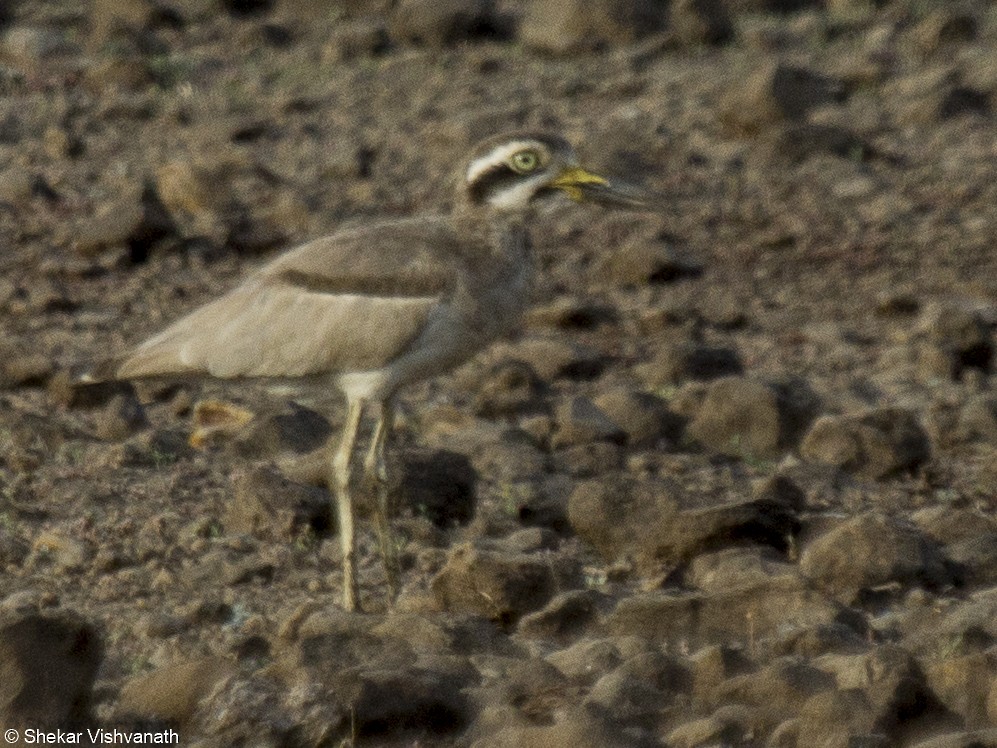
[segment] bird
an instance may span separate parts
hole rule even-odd
[[[511,132],[479,142],[457,168],[456,189],[449,212],[383,220],[353,226],[286,251],[252,273],[233,289],[178,320],[103,366],[103,379],[129,380],[193,375],[225,379],[318,377],[341,390],[346,399],[346,416],[337,448],[331,451],[327,483],[335,503],[342,554],[342,607],[350,612],[359,609],[353,498],[359,436],[365,414],[373,415],[374,427],[363,463],[363,475],[376,492],[375,524],[391,596],[398,594],[398,568],[387,526],[389,477],[384,448],[393,422],[395,399],[401,388],[455,368],[516,327],[528,306],[534,269],[529,228],[539,210],[558,203],[593,202],[612,207],[641,208],[648,204],[642,190],[583,168],[571,144],[560,135],[544,132]]]

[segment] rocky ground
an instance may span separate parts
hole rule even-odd
[[[18,728],[175,726],[188,746],[911,746],[997,746],[997,252],[997,3],[905,0],[473,0],[282,0],[25,0],[0,5],[0,666],[0,723]],[[567,207],[536,226],[542,278],[524,331],[456,372],[406,392],[391,455],[404,588],[390,607],[370,522],[361,530],[363,615],[341,612],[339,546],[325,488],[298,482],[287,458],[320,449],[343,418],[335,392],[268,382],[79,385],[73,374],[219,293],[278,251],[357,219],[446,209],[455,165],[478,138],[518,126],[563,131],[594,169],[642,183],[661,197],[649,215]],[[249,422],[217,425],[237,405]]]

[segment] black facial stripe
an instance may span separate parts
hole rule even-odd
[[[519,174],[506,164],[497,164],[480,174],[474,181],[467,184],[467,188],[471,203],[477,205],[482,204],[499,191],[506,189],[523,180],[529,179],[532,175]]]

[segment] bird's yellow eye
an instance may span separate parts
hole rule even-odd
[[[533,171],[539,166],[540,162],[538,154],[532,150],[524,150],[516,153],[512,156],[511,164],[514,170],[520,173],[525,173]]]

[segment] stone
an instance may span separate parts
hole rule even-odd
[[[18,352],[12,348],[0,345],[0,390],[39,386],[46,385],[55,371],[55,365],[51,358],[41,353]]]
[[[502,361],[488,369],[475,385],[475,393],[474,408],[475,414],[487,418],[494,418],[537,411],[542,407],[544,390],[543,384],[535,371],[529,364],[519,361]]]
[[[961,441],[976,441],[997,447],[997,395],[979,394],[972,397],[960,410],[958,416],[957,433]]]
[[[0,723],[4,728],[65,730],[82,729],[92,723],[91,706],[94,680],[103,655],[103,646],[95,628],[88,622],[72,613],[7,615],[0,627],[0,671],[5,675],[0,681]]]
[[[478,475],[471,462],[465,455],[446,450],[409,449],[404,452],[401,468],[402,477],[398,489],[397,503],[430,520],[435,526],[446,529],[454,526],[467,524],[473,517],[477,500],[477,489]]]
[[[783,120],[803,121],[809,112],[816,107],[842,102],[845,98],[845,88],[841,81],[808,68],[781,63],[773,63],[765,66],[745,81],[739,82],[739,93],[731,97],[722,115],[723,119],[737,130],[750,134],[757,134],[771,124]]]
[[[612,639],[584,639],[564,649],[550,653],[545,659],[567,678],[575,682],[589,686],[622,663],[624,657]]]
[[[735,34],[734,24],[726,6],[721,0],[677,0],[671,4],[669,20],[671,34],[684,45],[721,45],[731,41]]]
[[[734,348],[706,345],[692,341],[672,341],[661,347],[650,361],[640,364],[636,368],[636,372],[649,387],[655,390],[679,384],[689,380],[708,381],[723,377],[740,375],[744,372],[741,357]]]
[[[681,428],[681,418],[670,412],[665,401],[651,393],[623,388],[618,388],[598,395],[593,401],[596,407],[623,431],[626,444],[631,447],[653,447],[662,439],[672,440],[676,439]]]
[[[997,748],[997,727],[974,731],[953,732],[941,735],[913,744],[911,748]]]
[[[829,124],[792,122],[784,125],[779,129],[773,144],[773,156],[796,164],[801,163],[814,156],[829,155],[854,161],[863,162],[869,160],[873,154],[872,147],[861,138],[846,128]]]
[[[713,695],[718,703],[734,702],[780,713],[782,717],[799,713],[805,702],[814,695],[835,688],[834,678],[823,671],[796,658],[781,658],[773,661],[756,671],[733,676],[719,685]]]
[[[514,622],[527,613],[537,610],[547,603],[555,591],[555,580],[549,564],[540,558],[529,555],[514,555],[479,550],[467,545],[460,545],[451,550],[444,568],[432,579],[431,586],[434,597],[442,608],[455,612],[467,612],[504,622]]]
[[[800,708],[797,735],[798,744],[823,748],[851,748],[859,738],[876,732],[876,714],[863,691],[857,689],[831,689],[815,694],[806,700]]]
[[[160,201],[153,187],[147,184],[143,187],[130,190],[116,200],[99,206],[94,216],[81,222],[76,229],[73,241],[74,250],[85,256],[93,256],[115,247],[125,247],[132,262],[137,264],[145,261],[156,244],[175,233],[175,225]]]
[[[134,386],[129,382],[116,380],[91,382],[75,379],[66,371],[60,371],[49,380],[49,393],[58,404],[71,409],[90,409],[109,405],[117,397],[138,400]]]
[[[667,5],[649,0],[539,0],[529,4],[519,26],[518,35],[523,44],[534,50],[556,54],[566,54],[593,50],[602,47],[631,43],[648,35],[664,31],[668,21]]]
[[[684,723],[672,729],[668,734],[667,739],[669,748],[703,748],[716,745],[736,745],[748,741],[752,733],[751,724],[754,720],[753,710],[746,706],[733,704],[720,707],[710,716]]]
[[[997,684],[997,653],[987,652],[978,652],[969,654],[952,656],[925,664],[927,684],[945,708],[958,715],[968,729],[977,729],[989,726],[988,701],[993,684]]]
[[[234,448],[239,454],[252,458],[274,457],[288,453],[302,455],[323,447],[333,435],[333,430],[325,416],[316,411],[293,402],[286,402],[275,412],[263,414],[258,413],[244,423],[247,428],[236,428],[234,432]],[[199,402],[195,407],[195,414],[198,408]]]
[[[913,526],[877,513],[868,512],[847,520],[819,537],[804,548],[800,562],[801,571],[820,587],[850,603],[872,588],[888,584],[942,586],[952,581],[940,550]]]
[[[701,405],[686,430],[689,437],[715,451],[751,459],[774,459],[793,447],[815,413],[816,403],[807,388],[773,385],[742,377],[726,377],[709,383]]]
[[[123,686],[115,708],[116,718],[128,721],[135,720],[162,723],[177,727],[185,727],[193,722],[202,703],[208,700],[212,693],[237,672],[235,664],[222,657],[207,656],[168,665],[130,679]]]
[[[226,503],[222,523],[227,533],[245,533],[261,538],[287,542],[305,533],[314,533],[317,537],[327,534],[333,523],[331,515],[331,500],[325,491],[291,482],[271,467],[263,466],[246,471],[235,479],[234,493]]]
[[[681,279],[699,277],[702,273],[702,265],[691,258],[681,253],[666,241],[656,238],[644,238],[626,244],[607,254],[599,269],[600,274],[615,287],[624,288],[643,288],[649,285],[670,283]]]
[[[523,616],[517,624],[517,632],[521,637],[557,641],[571,640],[584,633],[600,614],[610,607],[610,598],[595,590],[569,590],[553,596],[541,609]]]
[[[623,479],[617,476],[582,483],[569,495],[568,517],[574,531],[583,539],[593,545],[607,561],[631,558],[650,565],[680,563],[702,553],[751,540],[784,549],[794,523],[793,509],[783,504],[765,499],[752,499],[710,506],[683,509],[677,497],[681,495],[676,485],[663,480]]]
[[[496,346],[499,356],[511,360],[517,360],[528,364],[543,382],[550,382],[556,379],[564,379],[587,380],[596,378],[603,370],[606,361],[601,354],[587,347],[564,340],[563,338],[536,337],[523,339],[515,344],[502,347]]]
[[[557,408],[555,414],[556,428],[552,440],[552,448],[559,449],[593,442],[604,441],[620,444],[624,442],[626,437],[625,432],[589,399],[583,396],[576,396],[561,403]]]
[[[636,594],[623,599],[604,621],[605,630],[611,635],[622,636],[636,635],[671,646],[695,648],[719,641],[740,642],[750,647],[752,642],[772,636],[780,631],[850,619],[840,604],[799,582],[777,578],[761,584],[718,592],[670,592],[658,591]]]
[[[957,300],[937,301],[927,304],[915,324],[912,335],[918,354],[919,371],[923,378],[930,379],[960,380],[968,369],[977,369],[987,373],[991,369],[994,353],[994,343],[981,310],[972,303]]]
[[[816,420],[804,438],[799,452],[807,460],[837,467],[856,476],[875,480],[888,478],[903,472],[915,470],[930,458],[930,445],[928,436],[913,413],[902,409],[886,407],[858,414],[822,416]]]
[[[479,37],[498,35],[498,22],[492,0],[401,0],[392,10],[388,24],[388,35],[392,41],[402,44],[417,44],[437,48],[442,48]]]
[[[590,710],[583,707],[564,710],[553,724],[517,724],[506,726],[471,744],[471,748],[651,748],[656,742],[620,729],[618,725],[592,714]]]
[[[128,438],[149,424],[144,408],[136,397],[130,394],[118,394],[97,414],[95,421],[96,435],[101,439],[107,441],[120,441]]]

